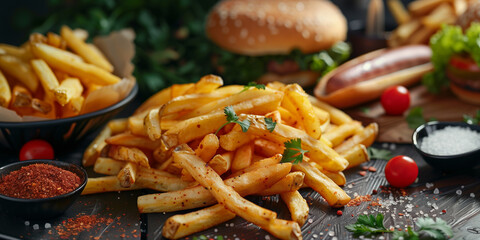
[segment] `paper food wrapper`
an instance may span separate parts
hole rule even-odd
[[[134,69],[133,65],[131,62],[135,54],[135,47],[133,42],[136,34],[130,29],[125,29],[117,32],[112,32],[109,36],[96,37],[93,42],[103,53],[114,67],[114,74],[122,78],[122,80],[115,84],[102,87],[90,93],[85,100],[84,105],[80,114],[83,114],[99,110],[105,108],[114,104],[125,98],[131,91],[135,84],[135,79],[132,74]],[[14,111],[0,106],[0,122],[21,122],[34,121],[51,120],[33,116],[20,116]]]

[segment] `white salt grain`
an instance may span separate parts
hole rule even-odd
[[[435,194],[439,194],[439,189],[437,188],[435,188],[433,192]]]
[[[442,156],[459,154],[471,151],[479,148],[480,144],[480,133],[476,131],[471,130],[467,128],[459,127],[448,126],[443,129],[433,131],[427,136],[422,139],[420,145],[420,149],[425,152],[428,153]]]
[[[45,223],[45,227],[44,225],[45,229],[47,229],[51,228],[51,224],[49,223]]]
[[[457,195],[461,195],[462,194],[462,190],[457,190],[456,193]]]
[[[39,229],[39,225],[38,224],[34,224],[33,227],[34,230],[38,230]]]
[[[475,194],[474,193],[470,193],[470,197],[474,198],[475,196]]]
[[[25,221],[24,225],[25,223],[25,226],[29,226],[30,224],[30,222],[29,221]]]

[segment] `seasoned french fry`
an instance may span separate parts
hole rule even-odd
[[[437,7],[428,15],[422,18],[422,23],[429,28],[434,29],[438,29],[443,24],[451,24],[455,22],[457,17],[456,16],[454,10],[449,3],[443,3]]]
[[[422,0],[420,1],[413,1],[408,5],[408,9],[411,14],[415,16],[423,16],[427,14],[443,3],[451,1],[449,0]]]
[[[185,214],[182,215],[178,214],[171,217],[166,221],[164,225],[162,230],[162,234],[165,238],[172,239],[176,239],[184,237],[194,233],[199,232],[227,221],[234,218],[237,215],[227,210],[220,204],[216,204],[216,205],[203,209]]]
[[[245,133],[240,130],[235,130],[235,126],[234,129],[226,134],[221,135],[219,139],[219,143],[222,148],[228,151],[234,151],[241,146],[255,139],[255,137],[250,134]]]
[[[287,206],[291,214],[292,220],[296,222],[301,226],[305,223],[308,218],[309,209],[308,205],[306,201],[301,194],[297,191],[292,191],[290,192],[285,192],[280,194],[281,197],[284,202]]]
[[[216,201],[210,192],[202,186],[193,187],[173,192],[157,193],[140,196],[137,201],[138,208],[140,213],[161,212],[169,212],[208,206],[214,204]],[[247,172],[234,178],[225,179],[225,184],[234,188],[239,193],[244,196],[258,193],[271,186],[287,175],[291,169],[291,165],[281,164],[275,164]]]
[[[120,185],[120,182],[116,176],[104,176],[106,177],[88,178],[88,179],[87,183],[84,190],[83,189],[82,195],[86,195],[90,194],[108,192],[112,192],[130,190],[140,189],[142,187],[134,184],[128,188],[125,188]]]
[[[33,56],[30,51],[24,48],[14,46],[6,44],[1,44],[0,42],[0,53],[3,54],[14,56],[21,59],[26,62],[30,61],[33,57]]]
[[[111,145],[108,154],[108,156],[114,159],[119,160],[130,162],[132,162],[140,165],[141,166],[149,168],[150,167],[148,159],[144,152],[139,149],[134,147],[128,147]]]
[[[160,109],[156,108],[157,109],[153,109],[148,112],[144,119],[144,125],[145,131],[148,135],[149,137],[152,141],[160,138],[162,133],[160,120],[159,117],[159,113]]]
[[[104,128],[103,129],[92,142],[87,148],[83,154],[82,163],[84,167],[92,166],[100,155],[100,154],[102,150],[106,145],[105,139],[106,139],[111,136],[111,132],[110,127],[109,129],[108,126]]]
[[[127,130],[127,127],[128,123],[126,118],[121,118],[119,119],[114,119],[108,122],[107,125],[110,129],[113,135],[119,134]]]
[[[46,62],[41,59],[36,59],[31,61],[31,64],[33,69],[37,75],[43,88],[44,89],[46,94],[49,98],[53,98],[54,96],[54,90],[59,87],[59,83],[55,75],[51,69],[47,64]]]
[[[286,221],[276,222],[276,213],[256,205],[241,197],[241,195],[230,187],[226,185],[220,177],[210,167],[206,166],[201,159],[192,154],[177,152],[174,151],[173,155],[176,162],[180,163],[182,167],[188,171],[202,186],[208,186],[210,192],[217,200],[221,204],[227,209],[247,220],[268,231],[275,236],[282,239],[291,239],[295,236],[301,239],[299,226],[296,222],[293,224]],[[280,226],[291,227],[288,231],[276,231]]]
[[[31,45],[32,51],[36,57],[40,58],[44,60],[53,68],[57,68],[73,76],[78,76],[82,81],[102,85],[108,85],[116,83],[120,81],[120,78],[94,65],[86,63],[80,61],[76,58],[71,56],[74,55],[64,50],[55,48],[45,44],[39,43],[35,43]]]
[[[161,144],[159,140],[155,141],[151,141],[150,139],[140,136],[133,135],[130,133],[121,133],[110,137],[105,140],[108,144],[129,147],[137,147],[135,148],[154,150],[158,148]]]
[[[344,112],[326,103],[319,100],[312,96],[309,96],[309,99],[312,104],[313,105],[328,112],[330,115],[330,121],[335,124],[338,125],[352,121],[352,118]]]
[[[32,96],[30,92],[25,88],[18,85],[15,85],[12,91],[13,98],[12,99],[12,106],[15,107],[29,107],[31,106]]]
[[[300,189],[304,182],[305,173],[301,172],[297,171],[298,172],[292,172],[288,174],[283,178],[279,181],[277,182],[267,189],[259,193],[259,195],[265,196],[278,194],[280,193],[292,191],[296,191],[296,190]]]
[[[400,25],[404,24],[410,20],[410,16],[403,4],[400,0],[388,0],[387,3],[387,5],[390,11],[398,24]]]
[[[53,46],[57,48],[64,49],[66,49],[66,42],[58,35],[54,33],[50,32],[48,32],[46,38],[47,38],[46,41],[47,44]]]
[[[115,159],[103,157],[98,157],[95,162],[93,168],[94,172],[107,175],[117,175],[124,167],[127,163],[123,161],[113,160]]]
[[[85,99],[83,96],[80,96],[72,98],[68,104],[64,106],[63,111],[62,118],[72,117],[73,116],[79,115],[82,110]]]
[[[347,151],[352,148],[356,145],[358,144],[362,144],[365,146],[370,146],[374,141],[378,133],[378,124],[374,123],[371,123],[361,131],[357,133],[353,136],[336,147],[335,146],[335,151],[341,154],[346,151]]]
[[[62,26],[61,30],[60,30],[62,38],[65,40],[69,48],[70,48],[76,53],[86,60],[87,62],[95,65],[99,67],[108,72],[113,72],[113,66],[101,55],[96,51],[92,49],[89,45],[77,37],[70,28],[66,26]]]
[[[228,153],[219,154],[215,155],[208,163],[209,166],[216,172],[220,175],[221,175],[226,172],[231,168],[232,161],[234,153],[232,152],[226,152]]]
[[[252,160],[253,154],[254,145],[252,143],[248,143],[238,148],[235,152],[234,158],[233,159],[231,168],[233,172],[238,171],[247,167],[250,166]]]
[[[298,164],[293,165],[293,169],[297,171],[305,172],[305,178],[304,180],[307,185],[319,193],[327,202],[330,206],[335,207],[341,207],[348,203],[351,198],[336,184],[332,180],[326,176],[319,170],[307,162],[304,161]]]
[[[356,133],[357,131],[362,129],[361,123],[356,121],[351,122],[336,126],[328,130],[323,136],[324,137],[332,143],[333,147],[337,146],[341,143],[346,139]]]
[[[232,178],[238,176],[247,172],[255,170],[261,168],[279,163],[281,160],[282,156],[281,154],[277,154],[271,157],[262,159],[251,164],[251,165],[236,172],[234,172],[226,178]]]
[[[55,114],[53,102],[49,102],[43,101],[39,99],[35,98],[33,98],[32,101],[32,109],[46,116],[47,117],[54,119],[55,118]]]
[[[186,91],[191,88],[195,85],[194,83],[190,83],[188,84],[175,84],[170,87],[170,93],[171,99],[173,99],[179,96],[180,96],[184,95]]]
[[[0,70],[14,77],[27,87],[31,92],[36,92],[38,87],[39,81],[32,68],[28,63],[23,61],[19,58],[14,56],[8,55],[0,55]]]
[[[217,151],[219,147],[219,141],[218,137],[214,134],[207,134],[202,140],[199,145],[195,150],[196,155],[200,157],[203,161],[207,162],[210,161]]]
[[[60,105],[64,106],[68,103],[74,98],[80,97],[81,96],[83,91],[83,87],[79,79],[75,78],[68,78],[63,80],[59,86],[53,90],[55,98]]]
[[[318,164],[314,162],[309,162],[311,165],[319,170],[339,186],[343,186],[346,184],[346,180],[345,175],[341,172],[330,172],[323,169],[323,167]]]
[[[12,94],[11,93],[9,84],[6,79],[1,70],[0,71],[0,106],[3,107],[8,107],[12,98]]]
[[[276,154],[283,153],[284,149],[284,148],[283,144],[279,144],[279,143],[266,140],[266,139],[259,138],[254,140],[254,151],[255,153],[264,157],[270,157],[275,155]]]
[[[346,158],[349,162],[349,166],[346,168],[351,168],[359,165],[370,160],[367,150],[367,148],[362,144],[358,144],[343,152],[340,154]]]
[[[211,75],[206,75],[201,78],[201,79],[185,92],[185,96],[186,95],[194,93],[208,93],[214,90],[223,85],[223,81],[221,77],[215,75],[209,74]]]
[[[130,162],[129,162],[120,170],[117,176],[118,179],[120,183],[120,186],[128,188],[132,186],[135,183],[137,171],[137,165]]]

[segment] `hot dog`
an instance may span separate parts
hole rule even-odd
[[[431,49],[425,45],[412,45],[391,49],[382,49],[363,55],[348,62],[324,76],[316,87],[314,92],[316,97],[337,107],[343,108],[352,106],[372,100],[379,97],[385,88],[390,86],[397,85],[409,86],[417,82],[421,77],[425,73],[432,70],[432,66],[430,62],[431,54]]]

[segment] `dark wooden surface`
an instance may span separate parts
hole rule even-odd
[[[415,159],[419,167],[419,180],[407,189],[408,196],[402,197],[394,190],[392,194],[380,192],[380,186],[388,186],[383,171],[386,161],[382,160],[373,160],[361,166],[374,166],[377,172],[368,172],[364,177],[357,173],[363,169],[357,167],[346,171],[347,183],[344,189],[350,196],[371,194],[374,189],[379,193],[371,196],[375,201],[380,202],[383,206],[370,206],[371,201],[363,203],[359,206],[341,208],[343,215],[337,216],[337,209],[330,208],[319,194],[307,188],[300,191],[310,205],[309,221],[302,227],[303,239],[353,239],[352,235],[345,230],[344,226],[355,222],[359,214],[374,214],[381,213],[385,215],[385,225],[404,229],[406,225],[411,225],[417,217],[440,217],[454,227],[455,239],[480,239],[480,171],[472,167],[461,173],[447,175],[432,168],[423,161],[410,144],[375,143],[375,147],[391,149],[394,155],[407,155]],[[39,221],[31,220],[27,227],[25,220],[0,214],[0,238],[6,237],[32,239],[59,239],[54,227],[61,225],[63,221],[81,215],[99,214],[97,216],[114,219],[111,224],[102,224],[78,235],[76,239],[89,239],[94,236],[103,239],[162,239],[161,230],[166,219],[175,213],[139,214],[136,207],[136,196],[152,192],[148,190],[136,190],[138,191],[106,193],[85,196],[81,196],[65,214],[59,218]],[[232,220],[193,236],[205,235],[211,237],[221,235],[229,239],[273,239],[275,237],[238,217]],[[262,206],[277,212],[280,219],[290,219],[287,208],[277,196],[267,197],[250,196],[248,199]],[[57,157],[61,160],[79,164],[82,153],[94,136],[90,135],[76,146],[72,152]],[[0,166],[17,160],[17,154],[6,150],[0,150]],[[45,229],[45,223],[51,224],[52,228]],[[390,235],[385,234],[383,239],[390,239]],[[94,175],[91,169],[87,169],[90,175]],[[131,109],[121,114],[126,116]],[[34,229],[34,224],[38,224],[38,229]]]

